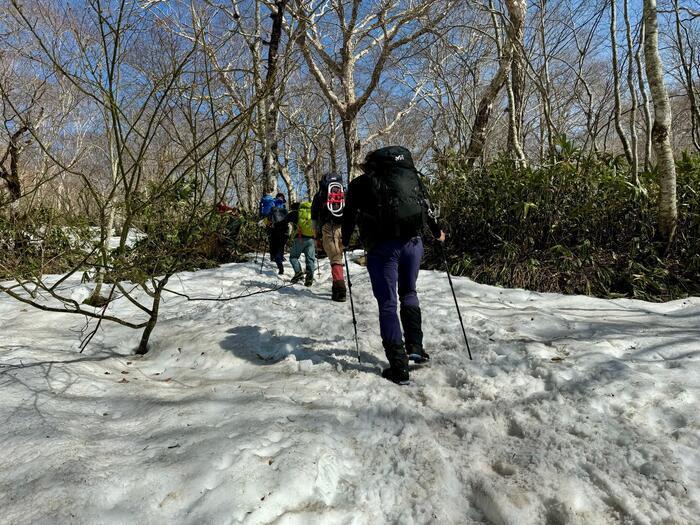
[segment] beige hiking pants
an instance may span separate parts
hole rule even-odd
[[[343,264],[343,252],[341,248],[341,241],[342,233],[340,224],[335,224],[325,223],[322,227],[322,242],[324,250],[332,264]]]

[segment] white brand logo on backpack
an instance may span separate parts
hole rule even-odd
[[[405,160],[404,155],[399,155],[395,157],[395,161],[401,161]]]

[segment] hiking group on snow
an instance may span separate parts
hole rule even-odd
[[[259,223],[267,232],[270,259],[275,262],[280,276],[284,273],[284,249],[292,229],[293,240],[289,253],[289,261],[294,271],[291,284],[304,280],[305,286],[312,286],[317,265],[316,250],[321,245],[330,262],[332,279],[331,297],[333,301],[344,302],[347,296],[343,259],[356,227],[366,254],[366,265],[373,293],[378,305],[381,338],[389,366],[381,375],[397,384],[407,384],[409,380],[409,361],[424,363],[431,359],[423,346],[422,318],[416,287],[416,283],[424,250],[422,237],[427,226],[434,238],[441,242],[446,239],[409,151],[398,145],[378,149],[367,154],[362,165],[363,174],[350,182],[346,192],[341,176],[332,173],[324,175],[311,202],[292,203],[287,211],[285,194],[266,195],[260,200]],[[227,229],[241,228],[235,210],[221,203],[219,212],[232,214]],[[301,267],[300,258],[305,255],[305,272]]]

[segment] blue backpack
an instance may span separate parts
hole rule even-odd
[[[260,202],[260,217],[263,218],[268,217],[276,206],[275,199],[272,195],[264,195]]]

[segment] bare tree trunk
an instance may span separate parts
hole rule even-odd
[[[273,22],[269,43],[267,62],[267,73],[264,87],[263,104],[265,115],[265,128],[264,132],[265,138],[263,145],[262,165],[264,190],[265,193],[275,192],[276,182],[277,130],[279,110],[276,94],[277,83],[278,55],[282,29],[284,12],[288,0],[276,0],[275,5],[275,10],[271,15]]]
[[[298,202],[298,196],[293,184],[291,173],[286,165],[280,167],[280,175],[287,189],[288,199],[289,203],[293,203]]]
[[[139,345],[136,351],[137,354],[142,355],[146,354],[149,351],[148,344],[151,334],[157,323],[162,292],[166,285],[171,275],[166,275],[158,283],[155,287],[153,297],[152,306],[150,310],[150,317],[142,335]]]
[[[629,142],[621,123],[621,108],[620,79],[619,64],[617,50],[617,41],[616,34],[617,28],[616,5],[617,0],[611,0],[610,5],[611,14],[610,15],[610,32],[612,55],[612,67],[614,95],[614,116],[615,128],[622,144],[624,152],[627,161],[631,166],[633,161],[631,152]]]
[[[678,0],[674,0],[675,25],[678,51],[685,83],[686,90],[690,105],[691,125],[691,132],[693,144],[696,150],[700,151],[700,141],[698,137],[698,125],[700,121],[700,112],[696,94],[696,90],[691,67],[688,61],[683,41],[684,40],[682,23],[680,17],[680,12]]]
[[[522,146],[522,121],[525,86],[524,51],[524,26],[527,8],[526,0],[505,0],[509,13],[509,22],[507,30],[512,47],[511,76],[507,83],[510,107],[510,122],[508,134],[508,149],[514,152],[516,163],[520,166],[526,166],[526,160]]]
[[[546,127],[548,151],[547,156],[551,159],[555,151],[554,140],[554,127],[552,121],[551,98],[549,68],[549,60],[546,39],[545,14],[546,10],[546,0],[540,0],[540,29],[539,33],[542,56],[541,87],[542,118],[540,120],[541,133],[544,134],[542,127],[542,119]],[[541,141],[541,148],[544,148],[544,141]]]
[[[302,138],[302,149],[300,157],[298,160],[297,165],[301,168],[303,175],[304,183],[306,187],[309,200],[313,197],[315,190],[313,167],[315,159],[312,162],[311,150],[314,146]]]
[[[338,172],[337,159],[337,143],[336,124],[335,115],[330,107],[328,113],[330,128],[329,139],[329,143],[330,171],[335,174],[339,173]]]
[[[639,42],[635,54],[635,61],[637,68],[637,79],[642,101],[642,108],[644,116],[645,126],[645,148],[644,167],[645,171],[649,171],[651,164],[652,136],[652,127],[653,125],[649,97],[644,79],[641,57],[641,49],[645,46],[646,36],[645,27],[643,23],[640,26],[640,31]]]
[[[482,155],[485,144],[486,131],[492,112],[495,100],[506,81],[510,68],[513,46],[509,39],[503,47],[500,42],[500,28],[493,7],[493,1],[489,3],[497,48],[500,56],[499,61],[499,68],[489,84],[479,103],[477,111],[475,116],[469,145],[465,154],[468,168],[472,168],[474,164]]]
[[[637,96],[634,80],[634,49],[628,5],[628,0],[623,0],[623,6],[624,10],[623,14],[626,28],[626,36],[628,53],[627,58],[627,83],[630,94],[631,107],[629,114],[629,120],[630,130],[632,163],[631,164],[634,185],[639,185],[639,165],[637,123],[637,109],[638,105]]]
[[[95,280],[95,287],[90,297],[85,300],[85,303],[94,306],[100,306],[104,303],[105,299],[101,297],[102,288],[109,259],[109,240],[113,229],[115,214],[115,207],[108,196],[106,203],[107,210],[106,217],[103,209],[101,215],[101,245],[100,249],[101,253],[101,264],[98,268]],[[113,131],[108,127],[108,143],[110,163],[110,170],[112,186],[114,187],[118,184],[119,170],[119,156],[116,150],[116,142],[113,137]],[[109,122],[106,117],[105,122]]]
[[[664,80],[664,74],[663,65],[660,57],[658,43],[659,38],[658,33],[657,4],[656,0],[644,0],[644,20],[646,39],[644,46],[647,78],[649,82],[654,108],[654,122],[652,132],[652,141],[657,159],[657,167],[660,179],[659,212],[659,222],[660,234],[668,246],[673,241],[677,223],[676,186],[676,174],[673,153],[671,143],[671,132],[672,116],[670,103]]]
[[[91,295],[84,302],[89,305],[99,307],[103,305],[106,299],[101,297],[101,294],[108,263],[109,263],[109,246],[111,234],[113,228],[115,215],[115,207],[109,203],[106,217],[103,210],[102,220],[101,243],[101,264],[98,268],[95,280],[95,287]]]
[[[288,198],[289,204],[293,203],[298,202],[298,198],[293,182],[291,173],[288,167],[290,163],[290,157],[288,149],[285,144],[284,153],[284,164],[280,163],[278,157],[278,169],[281,177],[287,189]]]
[[[11,135],[7,149],[0,163],[0,177],[6,181],[9,195],[9,203],[13,203],[19,200],[22,194],[21,183],[19,176],[19,156],[22,148],[19,143],[22,137],[29,129],[25,124]],[[9,170],[5,169],[4,164],[9,156],[10,162],[10,166]]]
[[[512,142],[510,145],[516,164],[519,168],[526,167],[527,163],[523,149],[517,132],[509,135]],[[510,108],[509,113],[509,130],[518,130],[517,121],[517,117],[513,109],[516,105],[514,92],[512,86],[511,78],[507,78],[506,84]]]
[[[359,159],[361,152],[361,146],[358,135],[356,115],[348,112],[343,118],[342,127],[343,125],[344,142],[346,158],[346,166],[349,182],[359,175],[361,172],[359,165]]]

